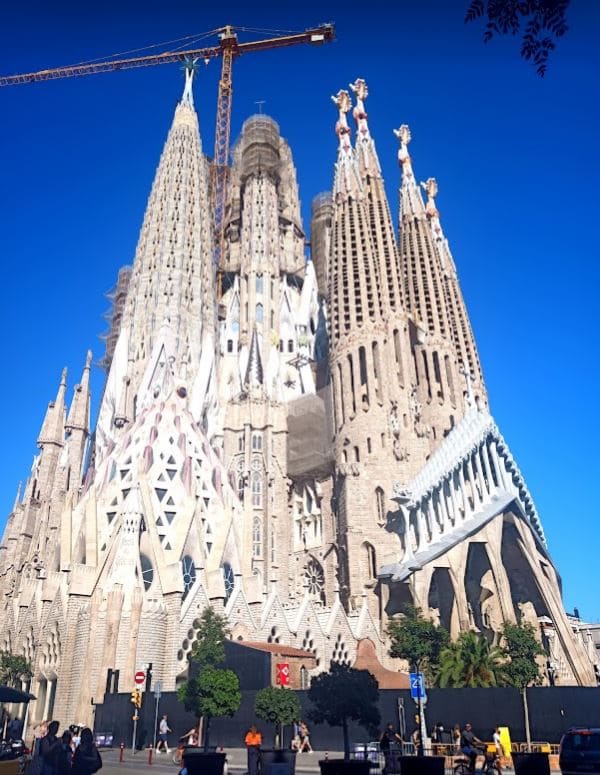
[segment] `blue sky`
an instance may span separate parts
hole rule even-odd
[[[337,24],[338,42],[318,49],[303,47],[253,54],[235,62],[233,136],[259,100],[278,122],[294,153],[307,229],[312,196],[330,187],[335,149],[335,110],[328,97],[360,75],[370,84],[369,119],[384,170],[392,209],[396,213],[399,176],[392,128],[408,122],[412,131],[411,155],[418,179],[436,176],[440,189],[438,204],[454,255],[479,347],[493,412],[526,478],[542,518],[553,557],[563,577],[566,606],[599,621],[600,604],[593,576],[599,549],[595,487],[600,478],[597,447],[599,426],[598,269],[598,108],[600,3],[572,0],[569,34],[560,42],[544,81],[519,56],[515,38],[481,44],[481,27],[462,23],[467,0],[372,2],[228,3],[227,11],[190,0],[106,0],[102,3],[42,2],[4,4],[0,13],[0,74],[8,74],[73,63],[213,29],[227,23],[257,28],[298,30],[330,19]],[[4,377],[0,382],[0,425],[3,435],[0,475],[0,515],[9,513],[18,481],[27,477],[46,403],[54,396],[63,364],[69,368],[70,390],[79,379],[87,347],[101,358],[102,313],[110,307],[103,295],[114,283],[120,266],[131,262],[155,169],[181,88],[181,73],[172,65],[0,89],[0,256],[2,260]],[[194,91],[205,148],[212,149],[218,64],[213,62],[201,71]],[[102,373],[96,368],[92,381],[96,400],[101,392]]]

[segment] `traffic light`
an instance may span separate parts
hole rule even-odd
[[[140,709],[142,702],[142,696],[140,690],[136,688],[131,693],[131,701],[135,708]]]

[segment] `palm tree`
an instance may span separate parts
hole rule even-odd
[[[504,656],[502,649],[497,646],[491,646],[483,636],[473,631],[466,631],[461,633],[456,641],[443,650],[440,656],[440,664],[437,679],[438,686],[442,688],[485,688],[503,684]]]

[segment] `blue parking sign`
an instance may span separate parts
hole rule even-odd
[[[425,692],[424,675],[421,671],[417,673],[410,673],[409,676],[410,680],[411,698],[416,699],[421,699],[425,697]]]

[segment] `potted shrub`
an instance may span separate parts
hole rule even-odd
[[[372,674],[365,670],[359,670],[332,662],[329,673],[323,673],[312,679],[308,697],[312,705],[308,715],[312,721],[342,727],[344,744],[344,759],[328,759],[319,762],[322,775],[368,775],[370,766],[368,758],[350,760],[350,747],[348,729],[348,721],[355,721],[370,732],[374,731],[380,723],[380,713],[377,705],[378,697],[378,683]]]
[[[270,764],[288,764],[288,775],[294,775],[295,769],[296,751],[284,748],[284,727],[291,724],[299,719],[301,714],[301,707],[296,692],[283,687],[265,687],[258,692],[255,699],[254,711],[257,717],[275,726],[275,744],[272,751],[266,750],[261,751],[261,760],[264,775],[269,775]]]
[[[203,749],[187,746],[183,755],[185,765],[190,775],[222,775],[225,761],[225,754],[209,750],[210,732],[210,723],[212,718],[235,714],[241,703],[241,696],[238,676],[231,670],[220,667],[225,661],[224,642],[229,633],[225,619],[209,607],[202,614],[196,640],[190,655],[190,677],[178,690],[178,697],[188,711],[194,712],[198,719],[203,719]]]

